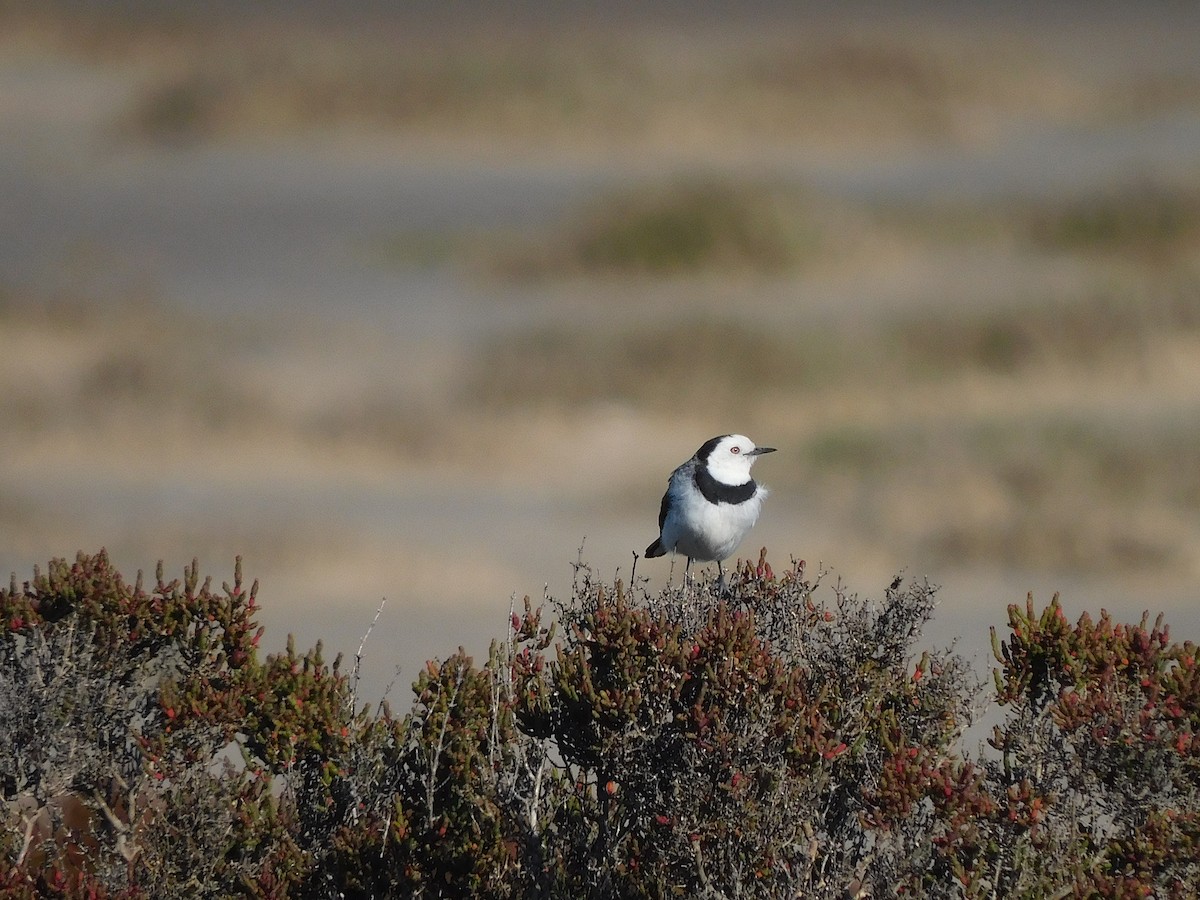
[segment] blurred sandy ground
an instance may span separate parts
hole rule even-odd
[[[987,624],[1003,622],[1005,604],[1062,590],[1069,610],[1166,611],[1180,638],[1197,636],[1200,526],[1200,56],[1200,7],[1175,5],[872,5],[821,14],[791,5],[564,5],[408,4],[204,5],[127,1],[98,12],[67,2],[0,5],[0,568],[26,579],[36,563],[106,546],[128,576],[162,558],[175,574],[196,555],[204,572],[228,579],[236,553],[259,580],[268,633],[353,653],[383,597],[388,601],[366,651],[366,694],[379,697],[400,667],[398,698],[423,660],[503,635],[512,597],[567,592],[577,554],[603,574],[628,576],[633,554],[651,541],[665,475],[710,435],[737,430],[782,449],[756,471],[774,493],[743,553],[831,567],[854,591],[877,595],[897,571],[943,584],[943,608],[929,641],[958,645],[986,667]],[[670,566],[657,560],[637,568],[661,585]]]

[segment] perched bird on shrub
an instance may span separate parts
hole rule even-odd
[[[704,443],[691,458],[673,471],[662,499],[659,516],[660,536],[646,549],[646,556],[651,558],[677,552],[686,555],[685,578],[693,560],[717,562],[720,586],[725,587],[725,575],[722,562],[732,554],[757,520],[767,490],[751,478],[750,469],[760,455],[775,451],[774,447],[757,447],[746,435],[732,434],[715,437]]]

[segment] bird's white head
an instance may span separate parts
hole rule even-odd
[[[705,464],[710,473],[716,480],[726,484],[736,485],[746,483],[751,479],[750,469],[759,456],[776,451],[773,447],[759,447],[745,435],[732,434],[713,438],[706,442],[697,452],[696,456],[701,463]]]

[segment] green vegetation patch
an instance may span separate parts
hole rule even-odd
[[[714,178],[692,178],[635,187],[600,199],[565,224],[556,236],[525,242],[497,255],[491,269],[502,275],[519,278],[577,277],[616,275],[666,277],[711,272],[779,274],[795,268],[819,249],[821,232],[810,211],[811,199],[790,185],[775,186]]]
[[[689,182],[670,189],[631,195],[612,201],[573,236],[577,260],[585,269],[608,269],[668,272],[711,266],[745,267],[778,271],[797,260],[804,243],[799,211],[785,197],[763,190],[713,182]]]
[[[967,657],[925,639],[939,598],[929,581],[897,577],[873,598],[809,576],[802,561],[774,573],[765,551],[733,572],[728,591],[704,579],[650,593],[644,579],[609,583],[580,562],[568,597],[513,610],[480,663],[460,651],[426,663],[396,707],[364,703],[359,694],[361,650],[352,667],[325,660],[322,646],[265,653],[256,582],[247,586],[238,557],[232,583],[201,579],[195,560],[181,579],[122,577],[104,552],[59,560],[0,591],[0,734],[0,780],[10,801],[0,808],[0,883],[5,897],[477,897],[496,898],[807,897],[1184,897],[1200,879],[1197,646],[1173,641],[1162,617],[1129,624],[1085,613],[1072,624],[1058,601],[1008,605],[1006,627],[992,630],[994,692],[985,692]],[[968,746],[968,728],[982,715],[991,727],[987,755]]]
[[[1028,239],[1036,246],[1057,251],[1101,252],[1156,257],[1182,252],[1195,252],[1200,246],[1200,190],[1152,183],[1139,183],[1070,200],[1066,203],[1039,208],[1031,213],[1026,225]]]

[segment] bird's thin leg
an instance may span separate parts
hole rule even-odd
[[[719,576],[718,581],[718,589],[723,594],[727,592],[728,590],[725,573],[723,568],[722,561],[718,560],[717,563]]]

